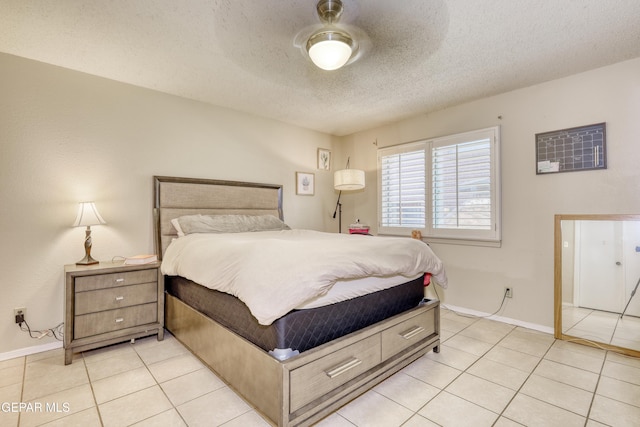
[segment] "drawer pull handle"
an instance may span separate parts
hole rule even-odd
[[[115,321],[115,323],[120,323],[124,321],[124,318],[116,318]]]
[[[120,283],[125,281],[125,279],[123,278],[119,278],[115,280],[117,281],[115,282]]]
[[[419,334],[425,330],[424,327],[418,326],[414,326],[414,327],[402,333],[400,333],[400,336],[405,339],[408,340]]]
[[[334,378],[361,364],[362,361],[354,357],[329,370],[325,371],[326,375],[331,378]]]
[[[114,299],[117,301],[121,301],[124,300],[124,296],[118,296]]]

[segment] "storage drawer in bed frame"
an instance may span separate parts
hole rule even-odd
[[[415,308],[307,351],[284,361],[279,361],[260,348],[239,336],[170,295],[166,295],[166,326],[170,331],[256,408],[278,426],[309,425],[316,422],[431,350],[438,352],[440,343],[439,304],[437,300],[426,301]]]

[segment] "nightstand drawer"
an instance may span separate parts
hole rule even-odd
[[[75,316],[74,333],[74,339],[78,339],[131,327],[145,324],[154,323],[158,321],[157,311],[158,307],[157,303],[150,303],[124,308],[99,312],[77,316]]]
[[[387,359],[392,355],[398,353],[404,349],[409,347],[421,340],[435,333],[435,310],[429,310],[404,321],[392,327],[387,329],[382,332],[382,360]]]
[[[380,338],[377,334],[372,336],[294,370],[290,374],[290,411],[293,412],[319,398],[380,363]]]
[[[157,282],[158,278],[158,274],[156,269],[148,269],[142,270],[124,272],[98,275],[94,275],[82,277],[77,277],[75,280],[75,291],[80,292],[106,288],[151,282]]]
[[[84,292],[77,292],[75,296],[75,316],[113,309],[127,307],[147,303],[156,302],[158,295],[157,282],[152,282],[135,285],[117,287]]]

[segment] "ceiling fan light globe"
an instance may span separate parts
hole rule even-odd
[[[338,69],[345,65],[349,60],[353,52],[352,47],[352,41],[350,37],[336,32],[324,32],[312,36],[307,43],[307,49],[309,56],[315,65],[320,68],[329,71]]]

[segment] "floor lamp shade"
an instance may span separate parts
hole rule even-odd
[[[361,189],[365,188],[365,175],[363,170],[349,169],[349,161],[347,161],[347,169],[336,171],[334,174],[334,186],[335,190],[339,190],[339,193],[335,212],[334,210],[333,218],[335,218],[337,212],[339,216],[339,231],[341,234],[341,223],[342,205],[340,202],[340,198],[343,191],[361,190]]]
[[[365,188],[365,175],[364,171],[360,170],[352,169],[345,169],[334,172],[334,188],[341,191],[346,190],[359,190]]]

